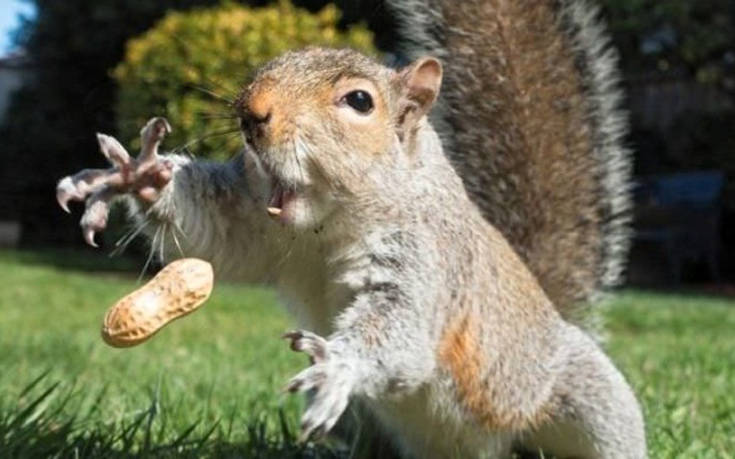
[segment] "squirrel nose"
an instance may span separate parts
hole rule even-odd
[[[269,123],[271,119],[271,114],[270,110],[264,113],[260,113],[250,110],[249,110],[242,115],[241,120],[244,127],[250,129],[259,129],[263,127]]]
[[[263,128],[269,123],[272,117],[272,108],[274,103],[273,96],[273,91],[267,90],[260,90],[250,93],[245,108],[245,123],[255,128]]]
[[[251,140],[255,137],[263,137],[264,131],[272,118],[270,110],[264,113],[259,113],[249,110],[241,116],[241,127],[246,134],[247,137]]]

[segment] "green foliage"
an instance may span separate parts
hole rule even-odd
[[[372,35],[364,26],[354,26],[343,33],[337,27],[339,15],[335,5],[328,5],[315,15],[295,7],[285,0],[277,4],[261,8],[249,8],[228,2],[215,8],[170,13],[153,28],[128,43],[124,60],[113,72],[120,88],[116,109],[120,134],[125,141],[137,141],[138,129],[152,115],[165,115],[175,127],[169,145],[177,147],[191,145],[191,149],[208,157],[229,157],[239,149],[241,144],[238,134],[212,135],[237,128],[226,99],[232,100],[248,76],[255,68],[287,50],[312,45],[355,48],[373,54]]]
[[[715,83],[724,85],[727,90],[735,90],[735,74],[732,61],[735,57],[735,4],[730,0],[672,0],[662,1],[640,0],[603,0],[616,45],[623,54],[623,64],[632,74],[650,71],[662,73],[685,71],[687,75],[703,83]]]
[[[32,0],[36,10],[35,16],[25,22],[19,37],[31,63],[25,87],[14,94],[4,124],[0,128],[0,136],[3,140],[0,181],[3,185],[0,195],[0,219],[17,218],[23,223],[23,240],[24,244],[72,242],[79,243],[78,216],[62,218],[53,196],[56,181],[62,176],[87,167],[108,167],[107,163],[99,153],[94,131],[114,133],[115,125],[113,106],[115,83],[108,73],[122,58],[125,40],[148,29],[171,8],[184,9],[197,5],[214,5],[218,0]]]

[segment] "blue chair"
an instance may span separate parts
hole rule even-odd
[[[636,208],[636,227],[635,240],[659,243],[666,254],[674,280],[680,283],[683,263],[689,259],[703,259],[707,262],[712,279],[716,281],[720,279],[718,254],[720,249],[720,231],[721,197],[725,182],[724,172],[719,171],[705,171],[648,177],[640,180],[635,188]]]

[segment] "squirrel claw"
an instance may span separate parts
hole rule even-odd
[[[112,188],[104,188],[92,194],[87,200],[85,211],[80,222],[83,232],[84,239],[86,243],[93,247],[99,247],[94,239],[95,233],[106,229],[110,208],[110,204],[116,193]]]
[[[131,166],[131,158],[127,151],[114,137],[99,133],[97,133],[97,139],[102,153],[114,167],[116,166],[123,170]]]
[[[168,121],[163,117],[155,117],[150,119],[140,131],[141,143],[141,151],[138,157],[138,161],[145,163],[156,157],[158,153],[158,147],[163,138],[172,131],[172,129]]]
[[[323,437],[326,433],[330,431],[346,408],[355,382],[355,362],[343,358],[336,354],[330,355],[328,347],[329,341],[314,333],[303,330],[294,330],[286,333],[281,337],[290,340],[291,349],[298,352],[304,352],[310,357],[312,365],[305,369],[289,380],[283,390],[291,393],[304,392],[311,394],[308,403],[308,407],[302,417],[300,442]]]
[[[66,176],[57,183],[56,194],[57,201],[61,207],[66,213],[70,213],[70,210],[68,206],[68,202],[73,199],[81,199],[77,189],[74,185],[72,178],[70,176]]]
[[[97,139],[100,151],[114,167],[106,169],[84,169],[72,175],[64,177],[58,182],[56,189],[56,199],[59,205],[65,212],[70,213],[69,201],[86,201],[86,208],[80,223],[85,242],[91,246],[98,247],[94,239],[96,234],[103,231],[107,226],[110,208],[116,197],[127,194],[134,196],[143,202],[151,204],[159,198],[161,189],[173,179],[174,162],[157,156],[157,149],[161,139],[172,130],[165,118],[152,118],[142,130],[143,149],[139,158],[133,158],[116,138],[97,132]]]
[[[56,201],[67,214],[71,214],[71,210],[69,210],[69,202],[71,199],[71,197],[67,191],[58,187],[56,189]]]
[[[171,133],[172,131],[170,124],[165,117],[152,117],[141,130],[140,134],[144,141],[150,139],[160,140],[167,134]]]
[[[291,350],[298,352],[304,352],[309,356],[313,363],[325,362],[328,358],[328,348],[327,350],[328,341],[315,333],[303,330],[293,330],[282,335],[282,338],[291,340],[290,345]]]
[[[308,406],[301,419],[301,442],[322,437],[330,431],[346,408],[352,391],[354,387],[354,374],[351,369],[352,365],[344,361],[333,360],[329,362],[319,363],[309,367],[299,373],[288,382],[284,390],[290,392],[305,392],[311,395]]]
[[[99,247],[95,240],[94,241],[95,231],[91,228],[86,228],[84,229],[83,230],[83,236],[86,243],[91,246],[95,248]]]

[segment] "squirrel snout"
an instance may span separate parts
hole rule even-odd
[[[260,114],[256,112],[248,110],[240,115],[240,122],[241,128],[249,142],[253,142],[257,138],[262,138],[269,123],[272,117],[270,111]]]
[[[244,122],[251,125],[256,126],[267,124],[271,118],[271,112],[269,111],[264,114],[259,114],[255,112],[248,112],[244,117]]]
[[[241,115],[241,124],[243,128],[249,131],[256,131],[263,128],[270,122],[271,118],[271,113],[272,112],[268,111],[262,114],[252,111],[247,111]]]
[[[264,135],[269,125],[272,124],[274,100],[273,99],[273,91],[260,89],[262,90],[249,91],[245,97],[241,100],[240,107],[240,119],[241,127],[247,137],[253,140]]]

